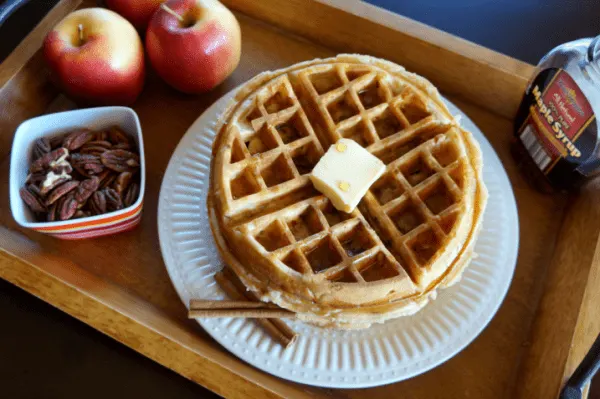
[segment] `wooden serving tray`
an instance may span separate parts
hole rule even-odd
[[[73,8],[94,6],[96,1],[62,0],[0,66],[0,276],[161,364],[225,397],[235,398],[258,397],[283,398],[327,397],[336,398],[491,398],[555,398],[565,378],[570,375],[600,330],[599,304],[600,280],[599,256],[600,208],[594,201],[600,193],[600,185],[590,185],[576,196],[545,196],[532,191],[520,175],[509,154],[508,146],[512,133],[512,119],[534,67],[362,2],[339,0],[224,0],[237,13],[243,32],[243,60],[231,78],[215,90],[202,96],[187,96],[175,92],[151,74],[142,95],[134,107],[140,117],[146,144],[148,178],[142,225],[133,232],[88,241],[66,242],[19,228],[13,220],[9,209],[8,182],[10,147],[16,126],[27,118],[75,106],[50,85],[39,49],[46,32]],[[518,203],[521,231],[518,265],[509,294],[492,322],[470,346],[440,367],[407,381],[365,390],[331,390],[308,387],[278,379],[249,366],[225,351],[194,322],[186,319],[186,310],[172,287],[159,251],[156,212],[161,179],[175,146],[192,122],[221,95],[260,72],[340,52],[360,52],[390,59],[430,79],[475,121],[496,149],[512,181]]]

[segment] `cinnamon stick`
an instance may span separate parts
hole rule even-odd
[[[191,309],[188,314],[190,318],[206,318],[229,317],[238,317],[262,319],[283,318],[294,318],[296,317],[295,313],[284,309],[259,309],[237,308],[225,309],[212,308],[208,309]]]
[[[275,305],[261,302],[253,302],[246,300],[214,300],[192,299],[190,302],[190,310],[224,309],[282,309]]]
[[[227,268],[219,272],[215,275],[215,279],[229,297],[236,301],[255,302],[261,303],[256,295],[251,292],[247,291],[245,287],[233,272]],[[268,334],[286,348],[293,344],[297,338],[297,334],[283,321],[275,318],[268,319],[260,318],[256,320]]]

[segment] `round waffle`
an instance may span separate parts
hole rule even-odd
[[[340,55],[334,58],[315,60],[259,75],[241,87],[223,115],[214,145],[208,203],[211,225],[221,256],[245,285],[262,299],[297,312],[299,318],[322,325],[350,328],[359,328],[418,311],[435,293],[436,288],[455,282],[471,258],[487,197],[481,177],[482,162],[479,148],[469,132],[463,130],[449,113],[434,86],[426,80],[388,61],[361,55]],[[386,164],[386,172],[371,187],[355,211],[349,214],[338,211],[312,185],[308,175],[329,146],[342,137],[353,139]]]

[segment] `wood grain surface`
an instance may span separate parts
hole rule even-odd
[[[478,104],[503,116],[512,118],[519,104],[526,84],[533,71],[531,65],[482,47],[475,44],[409,19],[362,2],[339,0],[307,1],[303,0],[286,0],[284,7],[279,0],[223,0],[228,7],[326,46],[339,52],[352,52],[369,54],[389,59],[425,76],[444,92]]]
[[[598,266],[600,253],[598,238],[600,234],[600,208],[598,204],[598,194],[600,190],[600,181],[595,181],[583,189],[580,195],[569,201],[565,220],[561,230],[555,252],[550,265],[542,299],[537,311],[538,316],[531,332],[532,344],[523,363],[522,372],[530,377],[522,380],[517,392],[521,398],[548,398],[557,396],[563,384],[573,372],[590,348],[600,329],[600,320],[598,306],[600,279]]]
[[[584,353],[584,344],[598,325],[594,304],[600,283],[596,252],[600,225],[589,228],[586,219],[597,214],[592,199],[599,191],[594,185],[567,207],[567,197],[542,195],[531,190],[510,158],[508,147],[512,131],[511,115],[532,67],[399,17],[378,22],[341,11],[341,2],[331,0],[326,5],[310,0],[315,20],[321,19],[322,39],[309,29],[310,18],[297,18],[307,5],[297,0],[281,3],[266,13],[271,0],[256,2],[242,0],[226,3],[248,15],[237,14],[242,28],[243,42],[242,62],[231,78],[215,90],[199,97],[177,93],[151,74],[143,93],[134,107],[140,118],[146,144],[147,166],[147,191],[141,227],[132,232],[87,241],[65,242],[17,227],[10,214],[8,199],[9,145],[16,125],[28,117],[73,106],[48,83],[40,54],[22,51],[19,59],[0,67],[0,74],[7,82],[0,90],[0,246],[0,276],[182,375],[228,398],[267,397],[296,398],[317,397],[378,399],[392,397],[423,398],[463,398],[534,397],[539,392],[555,392],[564,376]],[[172,153],[185,131],[202,112],[223,94],[261,71],[287,66],[296,62],[332,55],[339,51],[360,51],[393,59],[434,81],[484,132],[497,151],[511,179],[517,200],[521,229],[519,258],[513,283],[497,315],[479,337],[462,352],[438,368],[404,382],[365,390],[326,390],[294,384],[254,369],[225,351],[194,322],[186,319],[186,310],[170,283],[159,249],[156,214],[161,180]],[[42,28],[23,42],[23,47],[38,46]],[[58,7],[63,14],[78,2],[64,1]],[[352,44],[363,29],[362,44]],[[490,80],[498,92],[481,85]],[[291,26],[291,19],[302,20],[297,27]],[[330,11],[339,22],[328,20]],[[318,45],[299,35],[318,40]],[[444,60],[433,67],[431,60]],[[48,17],[54,20],[60,15],[51,13]],[[40,26],[51,27],[45,19]],[[563,224],[566,209],[570,215]]]

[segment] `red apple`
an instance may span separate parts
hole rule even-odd
[[[150,21],[146,35],[146,48],[152,65],[160,76],[174,88],[187,93],[198,93],[212,89],[232,73],[239,63],[241,47],[241,36],[239,24],[233,14],[217,0],[169,0],[157,10]]]
[[[49,32],[45,39],[43,49],[46,60],[54,79],[62,90],[72,97],[89,103],[102,104],[130,104],[134,102],[143,88],[145,71],[143,46],[136,30],[128,21],[115,12],[101,8],[89,8],[76,11],[68,15]]]
[[[118,13],[129,21],[141,32],[145,32],[150,19],[161,3],[165,2],[167,0],[105,0],[107,7]]]

